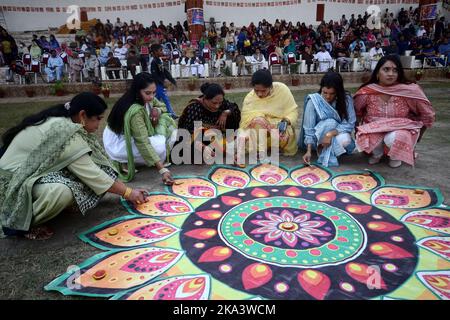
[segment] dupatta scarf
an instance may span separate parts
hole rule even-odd
[[[434,111],[429,100],[427,98],[420,87],[416,84],[411,84],[397,84],[390,86],[383,86],[376,84],[370,84],[360,89],[355,95],[355,108],[360,111],[366,106],[356,97],[364,95],[378,95],[382,94],[406,98],[408,105],[414,105],[411,101],[417,100],[421,106],[422,110],[426,112],[426,118],[422,115],[413,116],[412,119],[408,118],[394,118],[378,119],[374,121],[366,123],[358,127],[356,137],[358,148],[361,151],[371,153],[375,147],[381,143],[386,133],[396,131],[396,137],[394,142],[389,151],[388,156],[407,163],[414,166],[414,147],[419,136],[420,129],[425,125],[428,127],[434,122]]]
[[[317,143],[313,148],[317,149],[320,142],[323,139],[327,132],[334,130],[342,121],[336,109],[331,106],[319,93],[316,93],[305,96],[303,119],[302,123],[304,123],[306,106],[310,100],[313,105],[317,116],[319,120],[315,126],[315,136]],[[351,153],[355,147],[353,140],[351,144],[345,148],[340,145],[333,136],[330,146],[323,149],[319,155],[318,162],[325,166],[338,166],[338,162],[337,157],[345,153]],[[302,124],[298,144],[303,149],[307,149],[304,140],[305,132]]]

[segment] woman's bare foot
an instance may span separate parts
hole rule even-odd
[[[37,227],[31,228],[29,232],[24,235],[24,237],[30,240],[47,240],[51,238],[53,236],[54,232],[48,227],[44,226],[39,226],[41,227]]]

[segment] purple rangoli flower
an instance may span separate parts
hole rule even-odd
[[[323,221],[314,221],[310,220],[310,214],[306,213],[295,216],[288,210],[283,210],[280,215],[268,212],[264,213],[267,220],[252,220],[252,224],[262,226],[250,232],[253,234],[265,234],[264,241],[269,242],[274,241],[280,238],[290,247],[294,248],[299,240],[300,239],[316,245],[320,244],[320,243],[316,236],[329,236],[332,234],[316,228],[322,227],[327,222]]]

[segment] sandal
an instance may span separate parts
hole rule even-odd
[[[245,162],[243,163],[238,163],[238,160],[236,156],[234,159],[233,166],[236,167],[240,168],[244,168],[246,167],[246,163]]]
[[[126,163],[122,163],[121,166],[122,171],[127,174],[129,173],[128,166],[128,164]],[[139,170],[135,169],[135,173],[138,173],[138,171]]]
[[[37,227],[31,228],[29,232],[25,234],[24,233],[24,237],[30,240],[47,240],[51,238],[54,234],[54,232],[48,227],[43,226],[41,227]]]

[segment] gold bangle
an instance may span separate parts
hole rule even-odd
[[[128,198],[131,194],[133,190],[132,188],[128,187],[127,187],[123,195],[123,198],[128,199]]]

